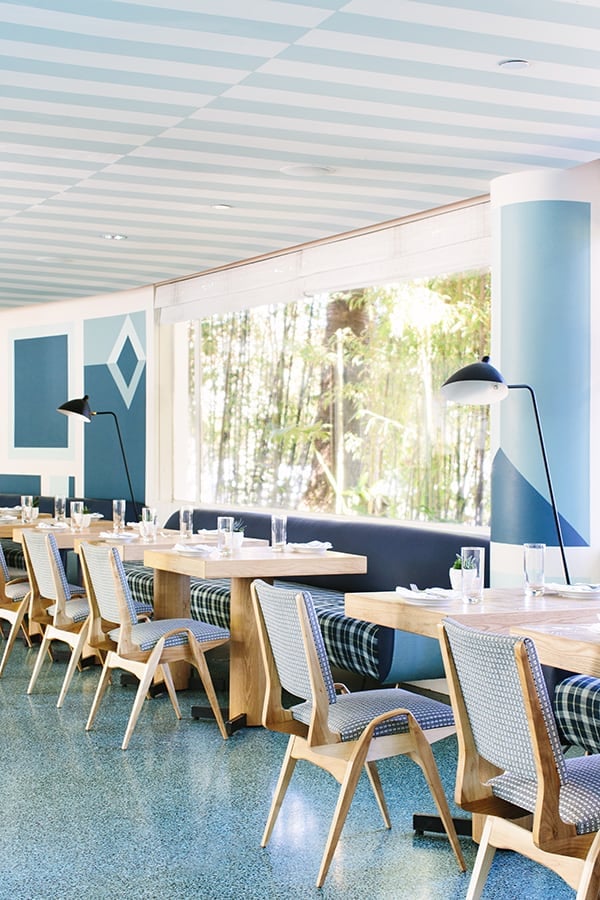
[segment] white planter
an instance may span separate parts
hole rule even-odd
[[[456,569],[451,567],[449,570],[449,577],[450,581],[451,589],[457,591],[462,591],[462,569]]]
[[[242,546],[244,538],[244,532],[232,532],[231,537],[231,545],[233,551],[239,550]]]

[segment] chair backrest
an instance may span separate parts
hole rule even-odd
[[[10,579],[10,575],[8,566],[5,555],[4,550],[0,542],[0,578],[3,579],[4,583],[8,582]]]
[[[291,589],[275,587],[261,580],[256,580],[253,584],[260,608],[281,686],[295,697],[314,702],[314,678],[307,653],[306,641],[307,637],[314,650],[329,703],[336,703],[336,697],[334,683],[322,636],[310,593]],[[308,636],[302,622],[303,610],[309,627]]]
[[[93,608],[97,607],[100,617],[107,622],[127,627],[135,624],[139,621],[120,555],[116,547],[108,547],[104,544],[84,542],[80,546],[84,577]]]
[[[556,723],[534,644],[529,638],[479,631],[447,618],[441,626],[451,658],[446,666],[448,678],[456,682],[464,703],[476,750],[480,757],[499,769],[521,778],[536,782],[540,776],[536,761],[541,745],[546,759],[553,760],[560,783],[564,783],[565,767]],[[461,710],[454,710],[458,721]]]
[[[53,534],[26,529],[23,533],[24,553],[29,581],[32,589],[31,596],[30,615],[35,618],[51,605],[55,605],[54,625],[65,624],[64,612],[65,604],[72,596],[60,554]]]

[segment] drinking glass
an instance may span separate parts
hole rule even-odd
[[[272,515],[271,520],[271,545],[273,550],[278,551],[283,551],[287,542],[287,515]]]
[[[31,523],[33,519],[33,495],[21,495],[21,521],[25,524]]]
[[[481,547],[461,547],[462,601],[470,603],[478,603],[482,601],[483,597],[483,591],[485,567],[485,549]]]
[[[193,508],[190,506],[183,506],[180,509],[179,523],[180,521],[180,537],[183,539],[191,538],[193,531]]]
[[[543,596],[545,588],[545,581],[544,566],[546,545],[542,543],[525,543],[523,546],[525,589],[525,594],[529,596]]]
[[[56,496],[54,500],[54,516],[55,522],[64,522],[66,518],[66,497],[62,496]]]
[[[141,512],[140,533],[141,540],[147,543],[156,539],[157,512],[155,508],[144,507]]]
[[[113,531],[117,533],[124,531],[125,525],[126,503],[125,499],[113,499],[112,505],[113,513]]]
[[[218,549],[221,555],[226,556],[230,556],[232,552],[232,541],[234,517],[230,516],[221,516],[217,518],[217,539]]]
[[[73,500],[70,503],[70,508],[71,528],[73,532],[78,532],[82,530],[84,502],[83,501]]]

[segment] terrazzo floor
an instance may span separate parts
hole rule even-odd
[[[63,660],[45,664],[33,695],[25,695],[37,648],[28,651],[19,641],[0,682],[0,740],[2,768],[0,847],[0,898],[15,900],[108,900],[145,900],[322,898],[326,900],[419,900],[464,898],[469,876],[459,872],[445,836],[416,836],[412,829],[412,811],[435,812],[419,768],[404,757],[382,762],[379,767],[394,826],[385,830],[365,776],[360,783],[324,888],[316,889],[314,885],[338,787],[324,771],[299,763],[268,848],[260,849],[260,839],[287,738],[258,728],[240,730],[224,743],[214,722],[191,719],[191,704],[206,702],[199,687],[180,694],[184,718],[178,723],[166,695],[147,700],[127,752],[119,750],[135,690],[117,682],[109,688],[92,732],[83,730],[99,674],[97,667],[76,674],[62,711],[55,706],[65,667]],[[552,874],[512,854],[497,853],[483,898],[564,900],[575,894]],[[456,757],[456,739],[449,738],[433,747],[448,796],[452,797]],[[468,838],[460,838],[468,866],[472,866],[477,846]],[[210,664],[216,679],[224,688],[224,661],[217,658]]]

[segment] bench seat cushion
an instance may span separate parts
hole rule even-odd
[[[566,746],[577,746],[589,753],[600,753],[600,679],[584,675],[576,674],[556,684],[554,698],[554,710],[561,740]]]

